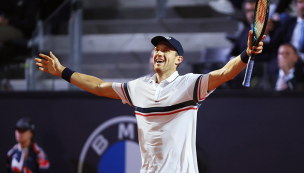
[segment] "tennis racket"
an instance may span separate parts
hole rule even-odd
[[[269,0],[257,0],[256,3],[254,15],[253,26],[253,30],[252,45],[251,50],[253,46],[258,46],[259,43],[264,34],[267,24],[269,13],[269,7],[270,3]],[[254,63],[255,54],[251,54],[248,62],[244,79],[243,84],[243,86],[248,87],[250,86],[250,81],[253,67]]]

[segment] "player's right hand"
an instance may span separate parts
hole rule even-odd
[[[50,56],[45,55],[40,53],[39,56],[45,59],[35,58],[36,64],[38,67],[39,65],[39,70],[49,73],[56,76],[60,76],[61,77],[62,72],[65,68],[65,67],[61,65],[59,61],[54,55],[51,51],[50,54]]]

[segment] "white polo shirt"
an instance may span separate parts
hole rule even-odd
[[[141,152],[142,162],[141,173],[198,173],[196,150],[196,134],[197,112],[200,102],[204,100],[211,92],[207,94],[209,75],[194,74],[190,73],[183,76],[179,76],[177,71],[159,84],[156,83],[156,74],[151,77],[144,77],[125,83],[113,83],[112,87],[120,97],[123,103],[127,103],[134,107],[138,128],[138,135]]]

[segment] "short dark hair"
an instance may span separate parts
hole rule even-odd
[[[285,43],[284,43],[279,46],[290,46],[293,50],[296,55],[299,56],[298,54],[298,50],[294,47],[295,46],[290,43],[289,42]]]

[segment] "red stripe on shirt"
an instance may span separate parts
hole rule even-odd
[[[168,115],[173,114],[184,111],[189,110],[193,109],[191,110],[197,110],[197,107],[189,107],[191,108],[186,108],[179,110],[171,112],[165,113],[159,113],[147,114],[143,114],[136,112],[135,111],[135,115],[139,115],[147,117],[145,116],[155,116]]]

